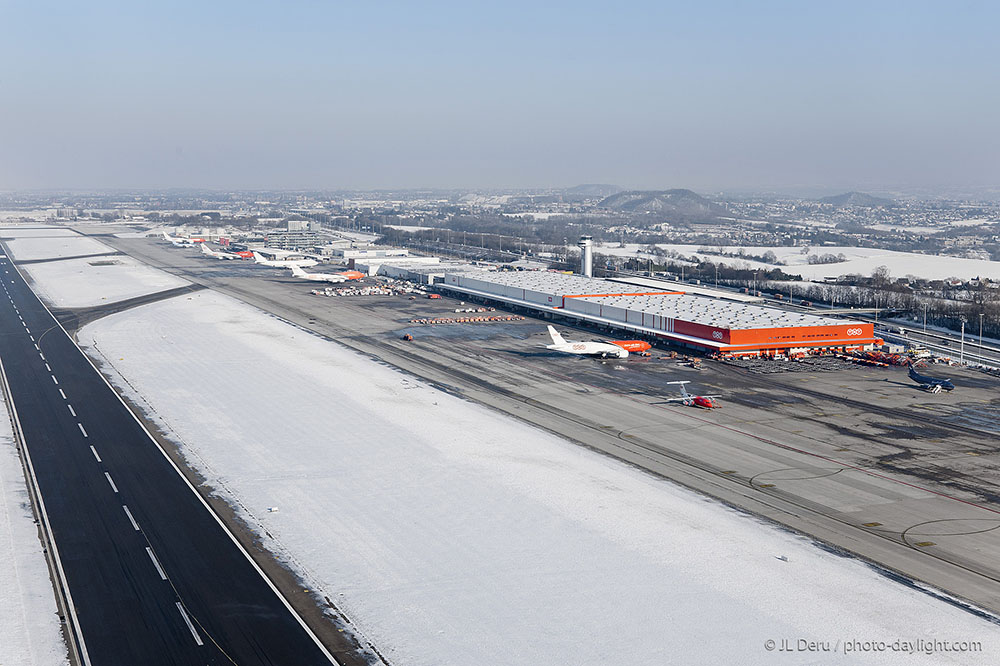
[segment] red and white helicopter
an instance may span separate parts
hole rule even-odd
[[[680,386],[681,396],[667,399],[667,402],[680,402],[686,406],[694,406],[707,409],[712,409],[722,407],[714,399],[722,396],[718,395],[693,395],[687,392],[685,385],[691,382],[686,381],[674,381],[666,383]]]

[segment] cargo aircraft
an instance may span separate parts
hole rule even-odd
[[[547,328],[553,344],[545,345],[547,349],[565,353],[593,356],[597,356],[601,358],[618,358],[623,359],[628,357],[630,352],[644,352],[651,348],[649,343],[639,340],[603,342],[599,341],[577,342],[566,341],[550,324]]]
[[[694,406],[709,409],[719,408],[720,406],[715,400],[720,395],[693,395],[687,392],[685,385],[691,382],[686,381],[672,381],[666,383],[680,386],[681,396],[667,399],[668,402],[680,402],[686,406]]]
[[[264,266],[280,268],[303,267],[309,267],[317,265],[318,262],[312,259],[286,260],[270,260],[266,259],[257,252],[251,252],[256,263]]]
[[[922,375],[916,372],[915,368],[911,365],[909,369],[908,375],[910,379],[919,384],[921,389],[933,393],[939,393],[943,390],[948,391],[954,390],[955,386],[949,379],[940,379]]]
[[[350,270],[338,273],[307,273],[298,266],[290,266],[293,276],[300,279],[322,282],[339,283],[351,280],[355,280],[363,278],[365,274],[358,271]]]
[[[248,251],[234,252],[226,252],[211,250],[205,242],[201,246],[203,253],[211,257],[222,260],[248,259],[253,257],[253,253]]]
[[[167,232],[163,231],[162,234],[165,240],[172,243],[176,247],[191,247],[199,243],[205,243],[204,239],[187,237],[178,237],[170,236]]]

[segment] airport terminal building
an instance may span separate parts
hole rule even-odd
[[[855,350],[882,343],[874,334],[874,324],[770,307],[736,299],[711,297],[703,288],[698,294],[685,292],[682,285],[668,285],[657,290],[655,281],[645,280],[638,284],[550,272],[504,272],[466,271],[447,273],[441,287],[454,292],[528,309],[554,317],[560,316],[712,353],[739,355],[788,355],[807,352],[814,349]]]

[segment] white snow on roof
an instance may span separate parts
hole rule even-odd
[[[549,272],[480,272],[462,273],[466,277],[494,284],[548,293],[558,297],[573,295],[590,295],[578,299],[670,318],[722,328],[737,329],[828,326],[848,324],[849,320],[826,317],[751,304],[722,300],[699,295],[670,295],[624,296],[619,294],[648,293],[650,288],[595,278]],[[596,294],[609,294],[609,296],[592,296]]]
[[[668,290],[683,291],[689,294],[705,296],[727,300],[748,303],[759,303],[765,300],[760,297],[723,289],[717,289],[707,286],[665,279],[628,276],[630,277],[622,277],[608,278],[613,282],[650,287],[654,290]]]
[[[98,340],[117,386],[145,407],[207,481],[317,594],[329,596],[396,666],[504,666],[699,663],[774,664],[763,642],[770,638],[833,640],[845,637],[942,638],[981,641],[992,650],[997,629],[988,622],[878,574],[862,562],[832,554],[800,538],[634,468],[430,386],[366,356],[352,352],[220,294],[204,291],[193,297],[167,300],[109,316],[82,328],[79,339],[90,348]],[[885,663],[883,656],[837,654],[837,663]],[[968,655],[941,652],[925,663],[962,663]],[[907,655],[896,663],[918,663],[922,655]]]

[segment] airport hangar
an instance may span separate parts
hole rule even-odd
[[[504,272],[457,271],[446,273],[440,287],[453,292],[503,304],[517,306],[550,316],[559,316],[711,353],[736,356],[790,356],[816,350],[841,351],[862,350],[884,343],[875,337],[872,323],[801,313],[760,305],[736,294],[717,297],[705,295],[711,291],[701,288],[698,294],[683,292],[684,284],[663,282],[664,287],[655,288],[659,281],[640,279],[639,284],[545,271]]]

